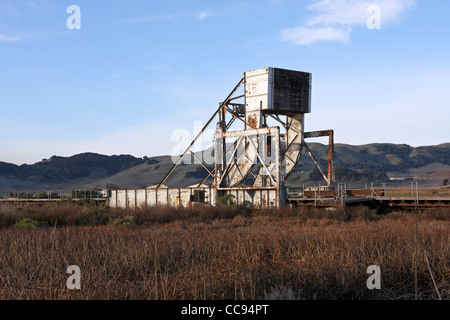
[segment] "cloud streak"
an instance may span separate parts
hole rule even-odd
[[[198,21],[202,21],[204,20],[211,15],[209,12],[201,11],[203,12],[198,13]]]
[[[320,42],[330,42],[349,43],[352,29],[359,27],[366,27],[367,20],[370,16],[367,12],[368,7],[375,5],[380,8],[381,18],[383,26],[398,23],[402,20],[406,11],[412,8],[416,5],[416,0],[316,0],[305,8],[311,12],[310,17],[300,26],[282,30],[280,40],[290,42],[295,45],[310,45]]]
[[[149,22],[166,21],[182,19],[188,18],[189,19],[196,19],[199,21],[203,21],[212,14],[206,11],[199,12],[186,12],[166,14],[157,15],[138,18],[131,18],[118,20],[123,23],[142,23]]]
[[[21,37],[17,36],[11,36],[6,34],[0,33],[0,42],[4,42],[15,43],[19,42],[21,39]]]
[[[350,40],[351,28],[338,28],[326,27],[314,28],[296,27],[298,28],[287,29],[282,31],[281,37],[283,41],[287,41],[291,42],[295,45],[310,45],[314,43],[323,42],[327,41],[330,42],[348,43]]]

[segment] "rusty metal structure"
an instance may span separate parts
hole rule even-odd
[[[287,204],[288,197],[285,182],[298,164],[304,151],[308,153],[322,175],[329,189],[333,189],[334,175],[334,130],[304,132],[305,115],[311,112],[312,73],[276,68],[264,68],[245,72],[235,87],[223,101],[202,129],[164,177],[158,185],[145,189],[121,190],[108,190],[108,205],[118,207],[131,207],[164,205],[180,207],[190,206],[199,203],[217,204],[221,198],[230,193],[237,204],[248,202],[257,207],[279,207]],[[205,168],[205,177],[198,184],[190,187],[168,188],[164,184],[180,164],[188,158]],[[212,166],[194,152],[193,147],[209,127],[215,123],[213,150],[214,160]],[[329,137],[328,167],[326,173],[320,166],[305,139],[318,137]]]

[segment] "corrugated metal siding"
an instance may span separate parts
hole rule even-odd
[[[194,205],[195,191],[202,191],[204,195],[204,204],[215,205],[215,194],[216,190],[211,188],[154,188],[152,189],[128,189],[110,190],[109,195],[106,202],[108,206],[115,208],[129,208],[133,209],[146,207],[167,206],[178,208],[182,207],[186,208]],[[233,189],[219,190],[219,198],[226,194],[232,194],[235,198],[234,200],[236,204],[242,204],[247,201],[257,208],[279,207],[279,202],[276,189],[268,188],[261,189],[249,188],[231,188]]]

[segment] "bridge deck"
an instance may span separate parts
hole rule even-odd
[[[450,208],[450,196],[427,196],[419,197],[418,201],[415,197],[388,197],[384,196],[380,197],[355,197],[333,198],[312,198],[306,197],[292,196],[288,198],[288,202],[294,205],[299,206],[329,207],[350,206],[357,206],[357,205],[374,207],[409,208],[419,207],[420,208],[430,208],[443,207]]]
[[[289,196],[287,202],[295,206],[310,206],[319,208],[347,206],[366,206],[373,207],[396,208],[437,208],[441,207],[450,209],[450,196],[427,196],[419,197],[418,202],[415,197],[405,196],[393,197],[389,196],[373,197],[346,197],[342,198],[326,197],[318,197],[314,198],[297,196]],[[47,198],[37,199],[24,199],[10,198],[8,199],[0,199],[0,204],[12,204],[16,205],[25,204],[42,204],[62,201],[67,199],[51,199]],[[92,198],[97,204],[106,202],[106,198]],[[80,199],[71,199],[74,201],[81,201],[86,199],[78,198]]]

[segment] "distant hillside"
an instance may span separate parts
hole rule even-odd
[[[23,165],[19,166],[14,170],[17,177],[25,179],[30,177],[34,177],[43,181],[59,182],[64,180],[81,178],[89,176],[96,177],[108,176],[137,165],[144,161],[129,155],[112,156],[108,156],[91,153],[85,153],[69,157],[62,157],[54,156],[47,160],[42,161],[32,165]]]
[[[0,189],[14,189],[18,187],[29,187],[33,189],[41,187],[49,187],[69,181],[75,181],[84,178],[96,179],[113,175],[117,173],[146,162],[149,159],[142,159],[127,155],[120,155],[108,156],[92,153],[84,153],[68,157],[64,157],[54,156],[49,159],[45,159],[37,163],[31,165],[25,164],[21,166],[7,163],[0,162]]]
[[[120,155],[108,156],[92,153],[84,153],[68,157],[62,157],[54,156],[49,159],[45,159],[40,162],[30,165],[25,164],[20,166],[0,162],[0,175],[13,175],[18,178],[24,179],[31,178],[39,180],[43,182],[58,182],[70,179],[75,179],[90,176],[95,177],[108,176],[145,162],[145,160],[128,155]]]
[[[171,156],[148,157],[140,158],[129,155],[119,155],[109,156],[92,153],[85,153],[67,157],[54,156],[31,165],[16,165],[0,161],[0,191],[28,191],[48,189],[78,189],[94,187],[99,189],[110,188],[141,188],[159,183],[173,165]],[[390,177],[422,177],[438,185],[443,176],[450,176],[450,143],[435,146],[413,147],[407,145],[383,144],[372,144],[357,146],[342,144],[335,144],[335,156],[336,176],[337,182],[388,182]],[[286,182],[288,186],[297,186],[310,183],[323,183],[321,176],[308,154],[304,152],[298,166]],[[180,165],[165,184],[172,187],[184,187],[200,182],[207,172],[202,166],[198,165]],[[328,146],[316,143],[309,143],[310,147],[325,171],[327,167]]]
[[[369,167],[374,170],[387,172],[396,171],[407,171],[412,168],[417,168],[432,163],[441,163],[446,165],[450,165],[450,143],[436,145],[438,146],[412,147],[407,145],[383,144],[372,144],[357,146],[342,144],[335,144],[335,164],[339,167],[344,167],[348,169],[362,169]],[[326,164],[328,151],[328,146],[320,144],[312,143],[311,148],[322,164]],[[312,162],[306,161],[305,166],[311,166]],[[301,157],[308,157],[305,153]]]
[[[428,174],[434,173],[433,184],[442,179],[441,175],[450,175],[450,143],[434,146],[413,147],[404,144],[400,145],[390,144],[372,144],[357,146],[342,144],[335,144],[335,158],[336,180],[342,182],[388,182],[391,177],[424,178]],[[301,163],[296,169],[291,180],[295,180],[303,182],[313,182],[320,181],[321,177],[308,155],[303,154]],[[321,166],[325,169],[327,168],[328,146],[326,145],[312,143],[310,145]],[[302,175],[298,174],[303,171],[308,173]]]

